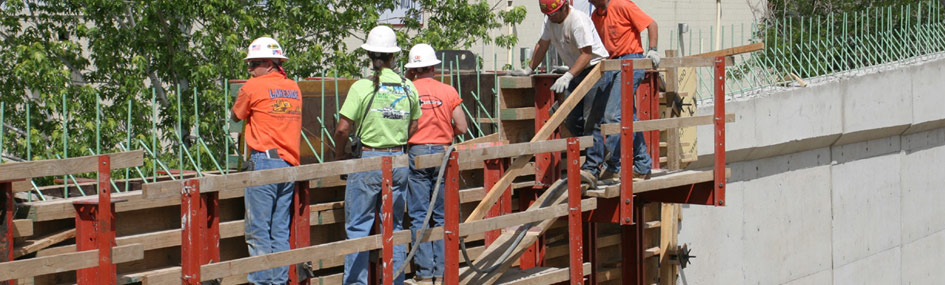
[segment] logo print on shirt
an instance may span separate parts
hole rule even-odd
[[[301,114],[299,107],[293,107],[290,101],[284,100],[276,100],[272,105],[272,109],[271,114]]]
[[[383,108],[379,108],[371,109],[371,111],[380,112],[385,119],[400,120],[404,119],[405,115],[409,113],[408,111],[399,110],[395,109],[396,106],[399,101],[407,97],[406,95],[399,97],[393,101],[390,105]]]
[[[434,109],[443,105],[443,101],[437,98],[430,95],[422,95],[418,98],[420,98],[420,105],[422,110],[430,110]]]

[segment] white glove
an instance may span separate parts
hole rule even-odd
[[[513,71],[511,73],[512,76],[527,76],[531,75],[533,71],[531,67],[525,67],[525,69],[521,69]]]
[[[557,93],[563,93],[568,87],[573,76],[570,72],[565,72],[562,76],[558,78],[555,82],[550,88],[553,91]]]
[[[562,66],[554,66],[552,69],[553,73],[564,74],[562,73],[568,72],[570,68],[569,67],[565,65],[560,65]]]
[[[653,50],[649,50],[646,54],[646,58],[650,58],[652,61],[654,69],[655,68],[657,68],[660,62],[660,58],[661,59],[658,52]]]

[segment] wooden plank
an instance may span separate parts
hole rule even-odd
[[[674,264],[670,257],[675,252],[678,242],[678,212],[679,204],[662,203],[661,208],[661,217],[660,222],[667,225],[661,228],[660,233],[660,249],[661,253],[659,259],[660,265],[659,269],[660,277],[664,284],[671,285],[676,284],[678,272],[678,267]]]
[[[687,185],[714,180],[713,170],[685,170],[660,176],[655,176],[648,180],[633,180],[633,187],[634,193],[640,193],[678,186]],[[619,184],[587,191],[586,195],[590,197],[609,198],[619,197]],[[726,167],[726,177],[731,177],[731,169]]]
[[[714,115],[702,115],[704,116],[683,117],[660,119],[651,120],[635,121],[633,125],[633,132],[641,132],[659,130],[665,130],[675,128],[680,128],[712,124],[714,119]],[[620,123],[611,123],[609,124],[603,124],[601,128],[604,135],[619,134],[621,128]],[[728,113],[725,117],[725,122],[735,122],[735,117],[734,113]]]
[[[664,58],[660,60],[659,68],[697,67],[712,67],[715,63],[715,58],[707,57],[680,57],[678,58]],[[608,60],[603,60],[601,64],[597,64],[603,66],[603,71],[616,71],[621,69],[621,62],[624,60],[616,59],[610,59]],[[644,69],[649,70],[654,69],[651,60],[647,58],[640,59],[632,59],[634,69]],[[733,65],[734,60],[730,57],[726,57],[725,64],[727,66]]]
[[[532,88],[533,84],[532,80],[530,76],[503,76],[499,77],[499,81],[500,80],[499,84],[499,88],[506,89],[523,89]]]
[[[380,169],[382,156],[358,159],[337,161],[284,168],[235,173],[226,175],[208,176],[194,179],[200,179],[200,193],[216,192],[226,190],[242,189],[246,187],[286,182],[291,182],[321,178],[353,173]],[[179,197],[183,184],[181,180],[152,183],[143,185],[143,191],[145,199],[156,199],[168,197]],[[407,167],[407,155],[393,156],[393,168]]]
[[[75,237],[76,229],[72,228],[61,232],[54,233],[32,240],[28,240],[22,245],[14,248],[14,256],[15,258],[36,252],[42,249],[47,248],[53,245]],[[72,246],[74,252],[75,245]]]
[[[706,57],[713,58],[719,56],[731,56],[751,52],[762,50],[766,47],[764,43],[753,43],[746,45],[725,49],[693,55],[688,56],[691,57]]]
[[[13,237],[28,237],[33,235],[33,221],[28,219],[14,219],[13,222],[14,229]]]
[[[69,271],[97,266],[98,264],[98,250],[84,251],[59,255],[26,259],[0,263],[0,280],[8,280]],[[112,248],[112,261],[116,264],[143,259],[143,250],[140,244],[120,246]]]
[[[499,141],[499,134],[497,133],[493,133],[495,134],[492,134],[473,139],[469,140],[456,144],[457,145],[471,145],[480,143],[495,142]]]
[[[537,267],[526,270],[519,270],[507,273],[497,280],[495,284],[514,285],[547,284],[556,284],[561,282],[568,281],[570,277],[569,272],[570,268],[558,268]],[[588,261],[582,264],[583,271],[585,276],[591,273],[591,265]]]
[[[27,202],[22,205],[27,208],[26,217],[36,222],[63,219],[70,219],[75,217],[75,210],[73,204],[76,200],[88,199],[85,197],[76,197],[78,198],[62,199],[47,201]],[[144,199],[141,190],[132,191],[112,194],[112,199],[124,199],[125,201],[120,203],[116,203],[114,208],[117,213],[145,209],[156,208],[168,206],[180,205],[180,195],[152,200]],[[242,197],[245,193],[242,191],[222,191],[219,195],[219,200]],[[245,188],[238,188],[232,190],[242,190]]]
[[[501,121],[510,120],[534,120],[535,118],[536,112],[534,107],[524,107],[520,108],[501,109],[500,112],[500,117],[499,117]]]
[[[583,98],[591,88],[595,85],[602,75],[601,69],[602,65],[598,64],[591,70],[585,78],[564,101],[559,107],[557,111],[552,115],[541,129],[537,131],[530,142],[543,141],[547,139],[556,128],[563,122],[566,117]],[[496,182],[480,203],[467,218],[466,222],[477,220],[482,218],[501,196],[515,178],[521,174],[527,162],[534,155],[524,155],[515,158],[509,168],[499,181]]]
[[[533,155],[539,153],[556,152],[560,152],[567,149],[567,139],[556,139],[556,140],[522,143],[509,144],[484,148],[471,149],[455,151],[459,153],[459,163],[481,162],[485,160],[510,157],[520,157],[526,155]],[[427,168],[441,165],[444,154],[430,154],[415,157],[415,165],[419,168]],[[590,147],[593,143],[593,137],[589,136],[584,136],[579,138],[582,149]]]
[[[86,173],[98,171],[98,156],[85,156],[81,157],[63,159],[8,163],[0,164],[0,181],[8,181],[60,175]],[[143,165],[143,151],[139,150],[115,153],[106,154],[110,157],[111,169],[118,169],[139,166]]]

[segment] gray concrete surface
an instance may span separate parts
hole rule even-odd
[[[945,284],[945,208],[941,204],[945,199],[945,68],[945,59],[902,67],[728,103],[726,110],[737,113],[737,122],[728,124],[726,137],[728,164],[733,174],[729,181],[725,207],[684,206],[679,242],[688,243],[697,259],[681,273],[680,284]],[[699,136],[700,158],[711,154],[711,128],[701,128]],[[707,106],[700,113],[707,114]]]

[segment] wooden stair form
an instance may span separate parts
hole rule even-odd
[[[569,268],[543,267],[536,267],[525,270],[517,269],[511,269],[500,277],[495,284],[515,285],[538,284],[555,284],[561,282],[568,281],[570,276]],[[591,273],[591,265],[588,261],[583,264],[583,272],[585,276]]]
[[[681,171],[666,172],[665,174],[654,174],[650,179],[646,180],[635,178],[633,180],[633,189],[634,193],[639,193],[668,188],[711,181],[714,179],[714,170],[683,170]],[[590,197],[607,198],[620,197],[620,184],[617,184],[588,190],[585,195]],[[730,177],[731,173],[730,168],[726,168],[726,177]]]

